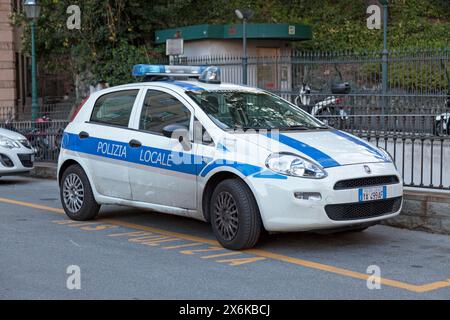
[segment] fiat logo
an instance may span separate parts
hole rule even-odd
[[[365,165],[364,164],[364,169],[367,174],[371,174],[372,172],[371,168],[369,166]]]

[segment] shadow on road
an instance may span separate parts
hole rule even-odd
[[[279,233],[273,234],[263,233],[261,240],[256,247],[261,249],[266,248],[294,249],[300,252],[310,251],[321,252],[363,247],[374,246],[380,247],[385,246],[390,246],[394,248],[396,240],[388,234],[384,233],[374,232],[370,228],[362,232],[343,232],[331,234],[320,234],[309,232]],[[209,223],[178,216],[157,213],[147,210],[143,210],[124,207],[103,206],[98,218],[99,223],[103,219],[115,219],[127,222],[186,234],[199,236],[210,239],[214,239],[214,235]]]

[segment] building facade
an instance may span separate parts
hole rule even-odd
[[[8,119],[16,119],[19,113],[26,113],[30,100],[30,58],[21,53],[21,28],[17,28],[11,25],[10,18],[13,13],[22,11],[22,0],[0,0],[0,121]]]
[[[292,41],[306,41],[312,39],[312,31],[310,26],[295,24],[255,24],[249,23],[247,27],[247,48],[248,60],[247,77],[249,85],[275,91],[291,91],[293,79],[291,56],[293,50]],[[221,67],[223,82],[239,83],[243,82],[242,63],[243,47],[242,42],[243,32],[242,24],[216,25],[205,24],[156,31],[155,40],[156,44],[164,44],[169,39],[179,38],[184,40],[184,51],[180,61],[191,64],[213,64]]]

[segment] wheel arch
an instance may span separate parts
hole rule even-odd
[[[65,171],[68,168],[73,165],[79,165],[84,171],[91,185],[92,191],[93,189],[94,194],[96,194],[95,186],[88,173],[88,171],[84,164],[81,162],[72,158],[68,158],[60,165],[62,166],[59,167],[57,179],[59,185],[61,182],[62,177]]]
[[[206,222],[210,222],[210,216],[209,203],[213,192],[216,186],[221,182],[228,179],[237,179],[243,182],[248,188],[252,193],[253,197],[254,197],[259,211],[259,205],[257,199],[258,198],[254,195],[254,191],[248,183],[241,177],[237,174],[230,171],[220,171],[213,174],[208,180],[205,185],[203,189],[201,203],[203,216]]]

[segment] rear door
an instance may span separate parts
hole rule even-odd
[[[128,173],[128,169],[130,165],[130,149],[129,142],[131,138],[129,126],[131,115],[138,96],[140,91],[139,87],[131,89],[121,90],[103,94],[96,101],[89,121],[84,124],[78,134],[79,144],[79,149],[88,159],[90,173],[97,191],[102,195],[117,198],[131,200],[132,196]]]
[[[194,112],[193,108],[178,94],[172,90],[158,87],[153,88],[149,87],[142,96],[142,100],[134,121],[132,137],[135,143],[135,148],[131,151],[137,163],[129,171],[133,200],[143,202],[185,209],[196,209],[196,169],[192,145],[192,131]],[[188,148],[183,148],[180,142],[176,139],[170,138],[163,135],[163,128],[169,125],[182,125],[189,129]]]

